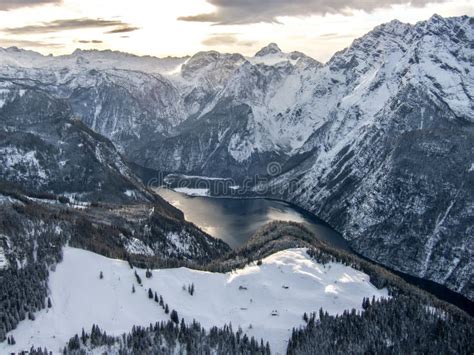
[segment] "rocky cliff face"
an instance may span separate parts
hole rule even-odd
[[[474,110],[473,103],[474,90],[473,59],[474,21],[471,17],[443,18],[434,15],[430,20],[411,25],[394,21],[376,28],[323,65],[299,52],[284,53],[273,43],[252,57],[204,51],[189,58],[143,58],[112,52],[76,52],[69,56],[51,58],[15,49],[4,50],[0,55],[0,68],[3,88],[0,99],[5,110],[12,99],[9,85],[15,85],[20,90],[39,88],[49,96],[67,101],[73,115],[114,142],[128,159],[143,166],[162,170],[242,179],[257,174],[266,174],[267,163],[279,162],[283,172],[269,183],[281,190],[275,195],[291,200],[324,218],[345,235],[357,251],[391,267],[439,282],[474,299],[473,272],[474,185],[473,150]]]
[[[79,120],[73,119],[70,108],[64,101],[53,98],[41,91],[33,90],[26,90],[10,87],[9,91],[10,99],[0,109],[1,124],[0,129],[0,158],[1,162],[0,175],[2,179],[36,192],[47,192],[68,196],[74,200],[93,202],[103,200],[111,202],[121,202],[138,200],[151,201],[156,199],[135,176],[110,141],[91,130]]]
[[[132,171],[110,140],[89,129],[82,121],[72,118],[71,108],[66,100],[54,98],[39,89],[22,89],[10,84],[8,88],[8,99],[0,109],[0,221],[0,248],[2,260],[7,260],[6,267],[13,267],[28,262],[35,263],[34,249],[37,243],[53,243],[55,251],[66,242],[107,255],[122,258],[144,258],[166,263],[181,260],[192,262],[206,262],[230,249],[226,244],[209,236],[190,223],[186,222],[182,213],[145,187]]]
[[[357,251],[371,258],[396,269],[442,283],[472,299],[474,295],[474,286],[472,281],[474,240],[473,231],[474,172],[472,158],[474,151],[473,111],[474,79],[472,68],[473,19],[465,17],[453,19],[434,17],[428,21],[411,26],[393,22],[379,27],[333,58],[323,69],[325,79],[333,82],[332,94],[324,93],[318,100],[327,101],[323,95],[339,95],[335,105],[329,109],[324,124],[313,133],[297,154],[287,162],[287,171],[273,182],[274,186],[279,186],[284,196],[322,216],[343,233]]]

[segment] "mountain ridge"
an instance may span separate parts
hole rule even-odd
[[[321,216],[345,236],[359,252],[393,268],[437,281],[474,299],[474,287],[472,283],[473,258],[471,206],[474,200],[472,193],[472,153],[474,80],[471,67],[474,18],[466,16],[448,18],[435,16],[412,25],[394,21],[377,27],[323,64],[299,53],[283,53],[271,45],[261,58],[207,51],[185,59],[173,58],[167,63],[157,59],[124,63],[90,61],[79,54],[73,58],[40,58],[37,67],[15,67],[13,59],[0,55],[1,93],[2,106],[8,103],[11,85],[39,88],[70,103],[75,116],[114,142],[127,159],[142,166],[162,171],[232,178],[239,182],[249,177],[260,176],[273,179],[265,186],[279,187],[277,197],[287,199]],[[282,166],[279,176],[268,176],[267,166],[270,162]],[[45,68],[43,60],[56,63],[54,69]]]

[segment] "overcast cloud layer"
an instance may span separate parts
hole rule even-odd
[[[435,13],[448,17],[464,15],[474,16],[474,0],[224,0],[134,0],[132,4],[131,0],[0,0],[0,47],[16,46],[37,51],[46,54],[62,55],[72,53],[76,48],[104,50],[109,49],[142,55],[167,56],[184,56],[207,50],[215,50],[228,53],[239,53],[250,56],[270,42],[275,42],[286,52],[299,51],[307,54],[322,62],[326,61],[336,52],[350,45],[352,41],[379,25],[395,19],[412,24],[427,19]],[[215,26],[219,24],[238,26]]]
[[[441,2],[445,0],[333,0],[229,0],[207,0],[207,2],[217,7],[216,11],[211,13],[203,13],[195,15],[178,17],[178,19],[184,21],[210,22],[223,25],[230,24],[244,24],[264,22],[278,22],[277,17],[282,16],[301,16],[334,14],[349,14],[354,10],[363,10],[369,12],[378,8],[388,7],[392,5],[403,4],[409,3],[413,6],[422,7],[428,3]]]
[[[41,33],[47,33],[68,30],[91,28],[113,28],[105,33],[118,33],[131,32],[137,30],[138,28],[119,20],[94,19],[82,18],[78,19],[71,19],[57,20],[48,22],[44,22],[37,25],[22,26],[3,29],[2,31],[9,34],[19,35]]]
[[[0,0],[0,11],[5,11],[14,9],[22,7],[26,7],[33,6],[48,4],[58,4],[62,2],[62,0]]]

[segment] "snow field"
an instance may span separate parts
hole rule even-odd
[[[191,196],[209,196],[209,189],[205,188],[193,188],[180,187],[172,189],[174,190],[174,191],[185,194]]]
[[[235,332],[240,326],[247,335],[269,342],[273,353],[284,354],[292,328],[304,325],[302,314],[317,311],[320,307],[332,314],[341,313],[346,309],[360,309],[363,297],[387,297],[387,289],[377,290],[369,281],[369,276],[339,263],[330,263],[324,266],[311,260],[304,249],[290,249],[278,252],[264,259],[261,266],[253,265],[225,274],[205,272],[184,268],[153,270],[153,277],[147,280],[144,270],[136,269],[142,279],[143,287],[138,286],[134,273],[127,262],[107,258],[84,250],[66,247],[64,251],[64,259],[50,275],[49,283],[53,308],[37,312],[35,321],[24,320],[11,334],[16,340],[16,346],[8,346],[6,342],[0,344],[0,353],[17,351],[35,346],[45,346],[52,351],[57,351],[76,333],[80,334],[83,327],[89,332],[92,324],[97,324],[109,334],[117,335],[130,331],[133,325],[146,325],[169,318],[158,304],[148,298],[147,293],[149,288],[161,295],[171,310],[175,309],[180,317],[190,323],[194,318],[207,328],[232,323]],[[195,288],[194,296],[188,293],[187,287],[193,283]],[[101,270],[104,275],[103,279],[98,278]],[[132,294],[132,284],[137,289]]]
[[[0,270],[6,268],[8,264],[8,263],[5,256],[4,250],[2,246],[0,246]]]

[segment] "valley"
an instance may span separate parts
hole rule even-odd
[[[222,240],[235,249],[241,247],[253,236],[258,229],[273,221],[288,221],[301,223],[311,230],[318,239],[338,248],[349,250],[347,242],[336,232],[314,215],[282,201],[271,200],[262,198],[247,198],[203,197],[192,195],[196,189],[190,189],[183,193],[178,192],[165,188],[160,188],[156,192],[173,206],[183,211],[186,220],[195,224],[200,228],[214,237]]]
[[[471,168],[474,151],[472,101],[474,86],[471,64],[474,24],[470,16],[446,18],[434,14],[430,19],[411,25],[395,20],[377,27],[323,64],[300,52],[285,53],[273,42],[252,56],[209,51],[182,58],[141,57],[119,52],[78,50],[69,55],[51,57],[15,48],[1,49],[0,54],[2,116],[31,117],[31,112],[18,110],[20,105],[54,117],[52,111],[76,118],[93,131],[111,140],[125,160],[144,168],[162,172],[230,178],[238,185],[249,179],[259,188],[270,192],[266,196],[288,201],[321,217],[342,234],[354,250],[394,269],[443,284],[473,300],[474,286],[469,276],[473,267],[473,200],[474,172]],[[30,165],[30,170],[39,169],[27,179],[43,185],[49,159],[38,167]],[[53,104],[48,109],[41,105],[40,95]],[[30,147],[22,146],[17,156],[28,155]],[[55,164],[67,161],[56,153]],[[46,147],[41,147],[42,155],[48,155]],[[26,139],[17,132],[15,140]],[[14,162],[5,161],[6,169]]]
[[[474,47],[474,19],[469,16],[447,17],[436,15],[412,25],[395,20],[379,25],[322,63],[299,51],[286,52],[273,42],[251,55],[204,50],[189,56],[160,58],[107,50],[79,50],[63,55],[46,55],[16,47],[0,48],[0,353],[29,351],[31,355],[137,354],[328,354],[473,353],[474,249]]]
[[[183,193],[178,187],[174,190],[167,188],[160,188],[155,191],[168,202],[183,211],[186,220],[196,224],[200,228],[216,238],[221,239],[234,249],[238,249],[246,244],[260,228],[273,221],[280,221],[293,222],[304,225],[318,241],[322,242],[338,250],[342,250],[348,253],[354,254],[347,241],[329,225],[309,212],[283,201],[252,197],[201,196],[203,191],[213,191],[212,181],[208,180],[204,177],[194,176],[195,181],[206,182],[210,189],[185,188]],[[440,284],[391,269],[390,271],[403,278],[406,282],[416,286],[434,295],[440,299],[455,305],[472,316],[474,315],[474,302]],[[179,180],[175,180],[174,184],[179,186]],[[360,257],[364,257],[360,253],[356,253]]]

